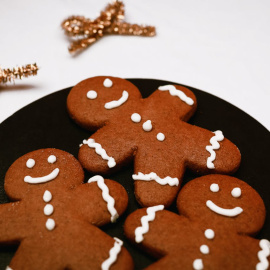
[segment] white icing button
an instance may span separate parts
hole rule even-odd
[[[212,185],[211,183],[210,190],[213,192],[218,192],[219,190],[219,185],[214,183]]]
[[[26,165],[28,168],[33,168],[35,164],[35,160],[30,158],[30,159],[27,160]]]
[[[103,83],[104,86],[108,88],[112,86],[113,84],[113,83],[110,79],[106,78]]]
[[[46,227],[49,231],[50,231],[54,229],[55,227],[55,221],[53,219],[49,218],[48,220],[47,218]]]
[[[47,190],[44,192],[43,199],[46,203],[47,202],[51,201],[52,197],[52,195],[50,191]]]
[[[162,141],[166,140],[165,139],[165,135],[162,133],[158,133],[157,136],[157,140]]]
[[[52,214],[54,210],[53,206],[50,204],[46,204],[46,206],[44,208],[44,214],[48,216]]]
[[[97,92],[93,90],[91,90],[87,92],[87,98],[90,99],[96,99],[97,97]]]
[[[206,238],[209,239],[213,239],[215,236],[215,234],[213,230],[211,229],[207,229],[207,231],[206,229],[204,233]]]
[[[236,198],[240,197],[241,195],[241,189],[238,187],[235,188],[231,191],[231,195]]]
[[[55,163],[56,161],[56,156],[52,155],[51,154],[48,158],[48,163]]]
[[[139,123],[141,121],[141,117],[140,114],[136,113],[133,113],[131,116],[131,120],[136,123]]]
[[[151,120],[147,120],[143,125],[143,130],[146,131],[151,131],[152,129],[152,127]]]
[[[198,270],[202,270],[203,268],[203,264],[202,259],[197,259],[193,261],[193,269]]]
[[[206,245],[201,245],[200,248],[201,253],[204,254],[209,254],[209,247]]]

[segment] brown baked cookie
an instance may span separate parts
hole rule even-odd
[[[6,245],[11,244],[20,245],[7,269],[19,270],[24,269],[30,270],[35,269],[71,269],[133,269],[133,260],[123,245],[121,240],[112,238],[97,227],[114,221],[125,211],[128,201],[127,193],[121,185],[111,180],[105,180],[100,176],[95,176],[89,179],[88,183],[84,184],[84,172],[79,162],[69,153],[55,149],[41,149],[22,156],[13,163],[6,174],[4,187],[7,195],[13,202],[0,205],[0,243]]]
[[[218,173],[229,174],[235,172],[239,166],[241,157],[240,153],[237,147],[223,136],[221,131],[212,132],[186,123],[196,110],[197,103],[194,94],[187,88],[177,85],[162,86],[146,99],[142,99],[139,90],[131,83],[123,79],[111,77],[95,77],[83,81],[72,88],[67,100],[67,106],[70,116],[81,126],[92,131],[97,130],[88,140],[84,140],[80,148],[78,157],[83,167],[93,173],[100,173],[104,174],[112,172],[120,168],[134,159],[134,166],[135,194],[138,201],[142,206],[161,204],[168,206],[173,202],[180,188],[182,178],[186,168],[201,174]]]
[[[261,270],[269,267],[270,244],[268,240],[258,240],[252,237],[262,228],[265,218],[265,206],[259,194],[250,186],[246,183],[233,177],[221,175],[209,175],[192,180],[183,187],[178,196],[177,203],[179,215],[163,209],[163,205],[155,206],[137,210],[127,217],[124,227],[125,233],[128,239],[159,260],[151,265],[147,269],[254,269]]]

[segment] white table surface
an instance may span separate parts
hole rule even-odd
[[[150,78],[167,80],[192,86],[217,96],[235,105],[250,115],[270,130],[269,102],[270,98],[270,80],[269,76],[270,66],[270,1],[246,0],[230,0],[226,1],[206,0],[177,1],[173,0],[124,0],[126,15],[125,20],[132,23],[156,25],[157,33],[156,37],[151,38],[124,36],[106,36],[80,54],[75,57],[69,54],[67,48],[69,43],[60,26],[61,22],[70,15],[82,15],[94,19],[107,4],[107,0],[48,0],[44,1],[30,0],[1,0],[0,32],[1,36],[0,49],[0,66],[5,68],[28,64],[36,62],[40,68],[37,76],[20,80],[13,83],[0,86],[0,123],[19,109],[36,100],[55,91],[71,86],[86,78],[98,75],[108,75],[126,78]]]

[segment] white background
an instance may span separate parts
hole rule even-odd
[[[28,0],[1,0],[0,32],[1,36],[0,49],[0,64],[2,68],[12,67],[36,62],[40,68],[37,76],[12,83],[0,86],[0,123],[20,108],[43,96],[66,87],[72,86],[86,78],[98,75],[108,75],[126,78],[150,78],[167,80],[192,86],[215,95],[235,105],[249,114],[270,130],[269,104],[270,98],[270,1],[232,0],[223,1],[211,0],[184,1],[168,0],[124,0],[126,15],[125,20],[130,23],[147,24],[156,26],[157,36],[153,38],[118,36],[106,36],[80,54],[74,57],[67,50],[69,43],[60,26],[61,22],[71,15],[81,15],[94,19],[107,4],[107,0],[48,0],[44,1]]]

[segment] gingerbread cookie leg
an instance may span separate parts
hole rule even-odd
[[[139,203],[143,206],[152,206],[158,204],[162,204],[166,207],[171,205],[177,194],[180,188],[184,171],[184,163],[181,164],[181,160],[178,160],[176,156],[167,151],[156,151],[153,149],[151,155],[143,149],[139,149],[135,157],[134,172],[133,176],[135,188],[135,195]],[[155,156],[155,159],[152,157]]]
[[[133,158],[133,154],[135,150],[135,142],[131,135],[124,130],[120,128],[116,130],[110,125],[107,125],[99,130],[92,136],[88,140],[84,140],[80,148],[78,156],[79,159],[84,168],[89,171],[95,173],[101,173],[103,174],[120,167],[127,163]]]
[[[83,227],[87,227],[87,231],[81,234],[82,238],[76,238],[76,230],[74,233],[73,229],[69,230],[71,238],[69,242],[65,242],[65,246],[62,250],[66,248],[67,251],[65,252],[66,256],[63,261],[64,265],[59,269],[80,269],[84,270],[93,269],[111,270],[116,269],[133,269],[133,262],[131,257],[125,248],[122,240],[117,238],[113,238],[109,236],[102,231],[98,228],[85,224],[81,224],[82,227],[79,226],[74,228],[81,232],[83,231]],[[52,267],[47,269],[52,269],[53,265]]]
[[[190,135],[186,136],[187,140],[184,151],[188,168],[196,172],[204,174],[209,173],[214,173],[231,174],[235,172],[238,168],[240,164],[241,159],[241,155],[239,150],[234,144],[224,137],[223,131],[218,130],[213,132],[194,126],[192,126],[186,123],[183,123],[183,132],[184,132]]]
[[[57,269],[64,269],[64,267],[58,259],[57,253],[52,256],[51,257],[48,253],[49,246],[47,246],[47,251],[42,243],[40,238],[38,239],[30,239],[32,240],[27,239],[23,240],[18,248],[9,265],[8,270],[19,270],[23,269],[32,270],[40,269],[38,270]],[[44,255],[41,254],[46,254],[46,259],[43,260],[39,258]],[[36,249],[33,249],[33,241],[36,242]]]

